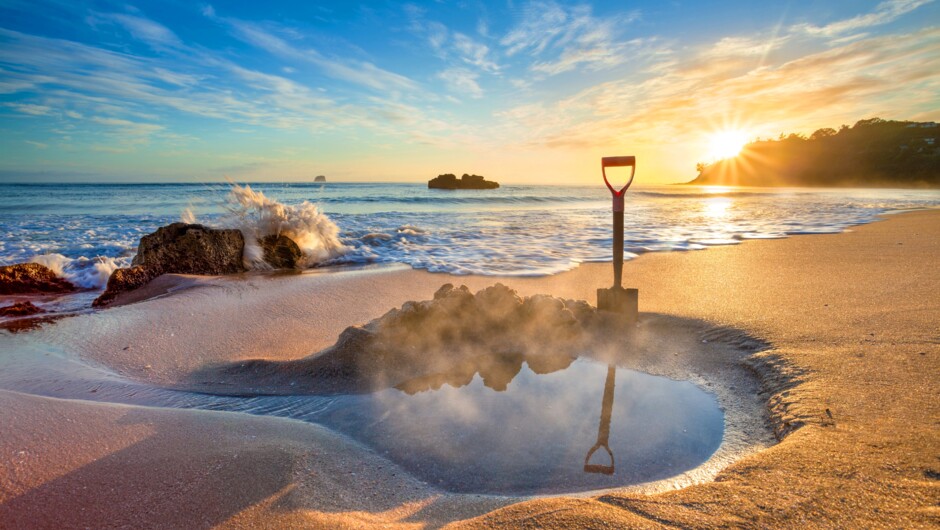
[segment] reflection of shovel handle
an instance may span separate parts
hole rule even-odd
[[[590,473],[596,473],[609,475],[613,474],[615,469],[614,460],[614,456],[608,444],[599,442],[592,447],[586,456],[584,466],[584,471]],[[589,464],[590,460],[593,455],[599,448],[604,448],[610,457],[610,465],[606,466],[597,464]]]
[[[598,473],[610,475],[614,473],[615,468],[614,456],[609,446],[610,425],[613,405],[615,384],[616,370],[615,365],[609,365],[606,379],[602,404],[601,416],[598,428],[598,432],[596,444],[590,449],[586,456],[584,466],[584,471],[591,473]],[[590,460],[593,455],[600,448],[604,448],[610,458],[610,466],[594,464],[590,464]]]

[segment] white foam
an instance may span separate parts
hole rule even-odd
[[[90,258],[82,256],[74,259],[55,253],[34,256],[28,261],[46,266],[58,276],[67,280],[78,287],[89,289],[104,289],[111,274],[118,268],[129,266],[129,257],[117,258],[99,256]]]
[[[301,266],[307,268],[323,263],[341,256],[350,250],[340,239],[338,226],[318,208],[315,204],[305,201],[297,205],[287,205],[266,197],[262,192],[253,190],[247,185],[241,186],[234,183],[228,196],[227,208],[234,226],[241,230],[245,238],[245,246],[243,258],[246,267],[250,269],[262,269],[271,268],[263,260],[263,252],[257,241],[260,238],[271,235],[284,235],[293,240],[304,254]]]
[[[65,278],[64,267],[73,260],[61,254],[55,253],[49,253],[51,254],[46,254],[34,256],[28,261],[42,265],[50,269],[59,277]]]

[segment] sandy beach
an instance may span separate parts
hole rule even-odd
[[[940,524],[940,427],[937,383],[940,379],[940,279],[935,262],[940,252],[940,211],[920,211],[894,215],[846,233],[749,242],[694,252],[650,253],[624,264],[625,285],[640,289],[641,324],[683,335],[681,354],[632,359],[635,368],[712,383],[725,405],[741,396],[741,410],[761,409],[738,427],[747,430],[758,420],[771,438],[682,488],[654,493],[632,490],[533,499],[447,494],[424,483],[379,455],[325,428],[293,420],[234,413],[158,408],[36,396],[20,391],[0,390],[0,527],[360,528],[365,527],[567,527],[928,528]],[[38,343],[65,351],[124,378],[156,386],[177,386],[204,366],[259,358],[283,361],[299,359],[332,345],[345,327],[367,322],[408,301],[430,299],[442,284],[465,285],[474,291],[501,281],[524,296],[545,294],[595,303],[595,289],[610,285],[610,264],[588,263],[566,273],[533,279],[434,274],[402,267],[170,280],[155,287],[156,298],[64,319],[31,332],[0,336],[0,349],[8,351]]]

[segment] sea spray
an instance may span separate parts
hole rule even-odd
[[[82,256],[73,259],[57,253],[52,253],[34,256],[28,261],[46,266],[58,276],[67,280],[80,287],[88,289],[103,289],[113,271],[119,268],[128,266],[130,261],[128,257],[115,258],[100,256],[89,258]]]
[[[180,216],[180,221],[189,224],[194,224],[198,222],[192,208],[192,206],[187,206],[182,212]]]
[[[350,250],[340,239],[338,226],[318,209],[315,204],[305,201],[297,205],[286,205],[265,196],[263,192],[252,190],[250,186],[233,184],[228,196],[226,207],[230,215],[230,220],[234,226],[242,231],[245,239],[243,258],[246,267],[250,269],[266,269],[271,267],[263,260],[263,251],[258,242],[260,238],[271,235],[284,235],[293,240],[304,254],[304,258],[300,266],[306,268],[318,265],[341,256]]]

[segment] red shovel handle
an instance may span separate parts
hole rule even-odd
[[[602,157],[602,172],[605,183],[615,197],[620,197],[630,186],[634,178],[636,166],[636,160],[635,156],[618,156],[614,157]],[[632,168],[630,178],[624,186],[619,191],[614,189],[609,182],[606,175],[606,167],[623,167],[628,166]]]

